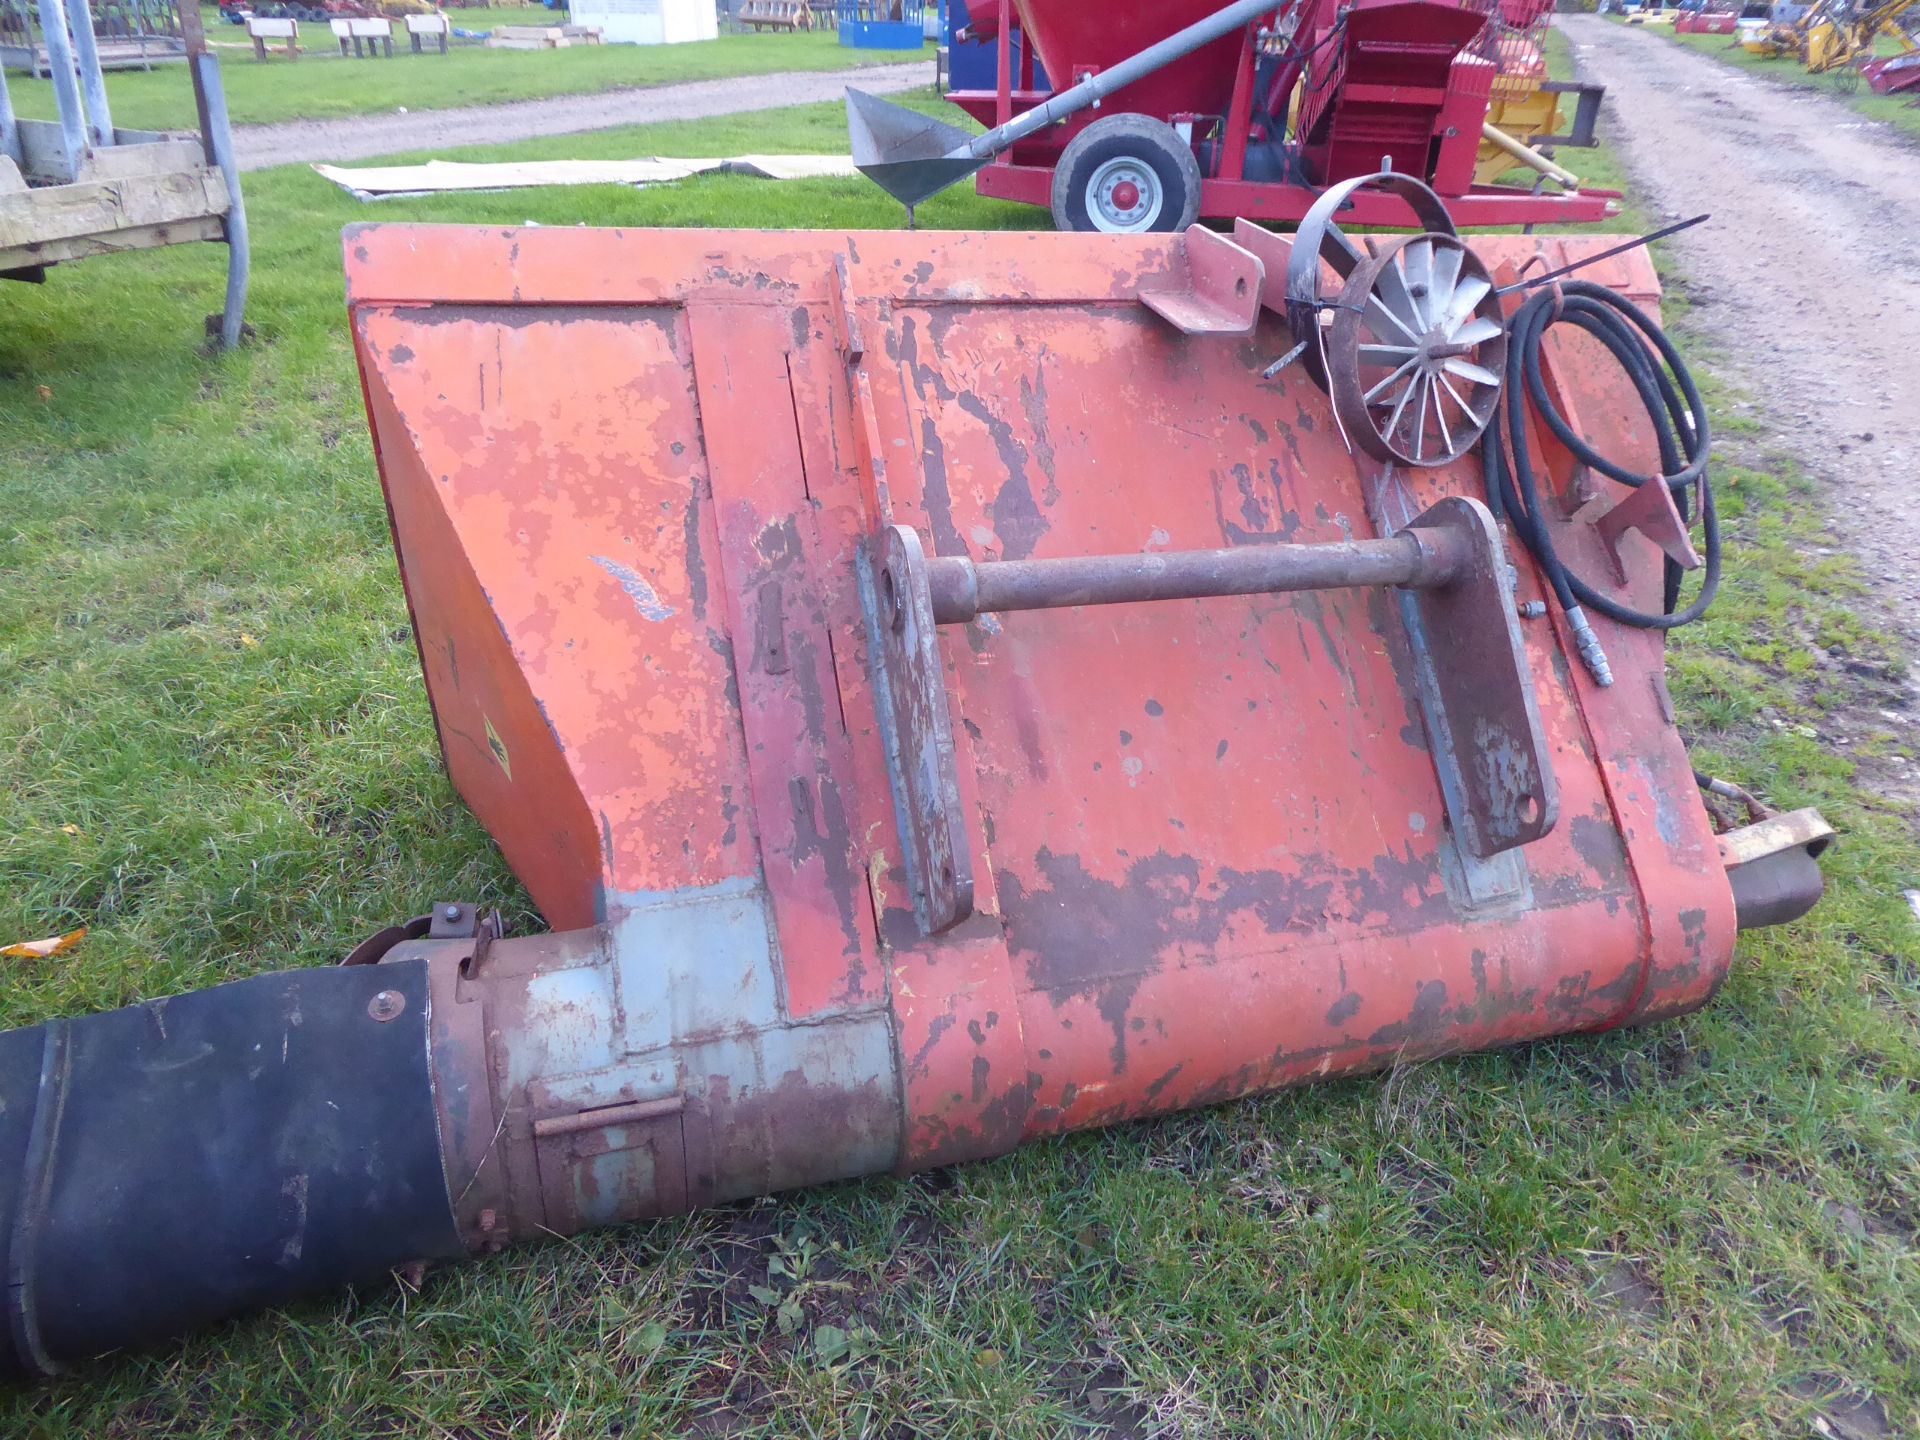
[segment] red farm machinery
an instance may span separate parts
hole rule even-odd
[[[1061,0],[980,0],[961,41],[995,46],[995,88],[950,90],[948,99],[989,130],[976,136],[850,89],[849,114],[854,154],[865,172],[909,206],[976,171],[979,193],[1048,207],[1059,229],[1118,232],[1177,231],[1200,218],[1298,222],[1327,186],[1384,169],[1415,176],[1444,196],[1458,225],[1472,227],[1599,220],[1617,211],[1618,193],[1582,188],[1574,175],[1528,143],[1590,144],[1601,92],[1548,79],[1543,48],[1551,0],[1248,0],[1216,10],[1210,0],[1158,0],[1102,7]],[[1411,218],[1400,199],[1382,190],[1353,198],[1352,223],[1403,224]],[[1577,94],[1571,133],[1557,136],[1563,93]],[[1519,166],[1531,172],[1527,187],[1486,183]]]

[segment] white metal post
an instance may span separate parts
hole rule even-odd
[[[87,142],[86,118],[78,84],[66,13],[61,0],[37,0],[43,39],[47,47],[51,82],[53,87],[69,173],[65,178],[74,179],[91,150]]]
[[[12,106],[6,78],[4,66],[0,66],[0,155],[4,155],[19,163],[23,158],[18,126]]]
[[[78,68],[88,112],[90,133],[95,144],[102,147],[114,145],[114,132],[98,50],[89,0],[67,0],[67,8]]]

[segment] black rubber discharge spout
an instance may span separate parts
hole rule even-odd
[[[426,961],[273,974],[113,1011],[0,1033],[0,1240],[6,1251],[5,1336],[0,1363],[13,1376],[42,1377],[103,1352],[159,1339],[240,1312],[384,1277],[405,1262],[464,1256],[446,1183],[429,1074]]]

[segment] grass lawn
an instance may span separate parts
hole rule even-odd
[[[1675,644],[1674,696],[1703,763],[1789,805],[1817,803],[1847,834],[1828,861],[1829,898],[1803,923],[1747,938],[1724,992],[1701,1013],[1654,1030],[1557,1040],[1071,1139],[951,1173],[857,1182],[529,1249],[430,1275],[419,1294],[384,1288],[262,1315],[0,1399],[0,1433],[49,1437],[192,1436],[1094,1435],[1797,1437],[1867,1392],[1895,1433],[1920,1423],[1920,936],[1900,892],[1920,882],[1912,817],[1874,795],[1892,741],[1874,716],[1909,701],[1892,643],[1858,615],[1865,580],[1826,535],[1806,483],[1761,450],[1738,397],[1715,390],[1731,565],[1720,606]],[[707,178],[642,194],[610,187],[358,204],[306,170],[288,168],[247,177],[256,240],[255,345],[211,360],[194,348],[224,259],[212,246],[91,261],[0,297],[0,939],[94,927],[73,957],[8,966],[0,1024],[22,1025],[271,969],[329,962],[372,929],[446,896],[502,905],[520,928],[538,920],[442,774],[394,564],[344,324],[337,231],[348,220],[894,226],[898,209],[865,182]],[[534,143],[510,153],[575,156],[841,147],[837,106]],[[1040,212],[952,192],[921,209],[927,227],[1043,225]],[[805,1320],[790,1337],[750,1287],[797,1296]]]
[[[1838,97],[1862,115],[1891,124],[1909,136],[1920,137],[1920,106],[1914,105],[1914,95],[1876,95],[1852,69],[1820,75],[1809,73],[1800,62],[1789,57],[1767,59],[1748,53],[1727,36],[1675,33],[1670,25],[1635,27],[1708,55],[1722,63],[1749,70],[1782,85],[1819,91]],[[1876,47],[1880,54],[1891,53],[1895,47],[1883,37]]]
[[[931,53],[844,49],[832,33],[725,35],[716,40],[669,46],[591,45],[555,51],[510,51],[458,45],[446,55],[410,53],[402,36],[391,60],[339,60],[325,25],[302,25],[302,36],[314,52],[292,62],[279,55],[259,63],[248,50],[221,48],[222,72],[234,124],[391,112],[399,106],[420,110],[646,87],[750,74],[830,70],[912,60]],[[106,77],[115,123],[128,128],[190,127],[195,123],[190,82],[178,65],[147,72],[115,72]],[[17,114],[29,118],[53,118],[56,113],[50,82],[10,74],[8,82]],[[451,11],[456,25],[485,30],[502,23],[559,23],[560,17],[541,9]],[[212,22],[207,33],[215,41],[232,40],[240,31]]]

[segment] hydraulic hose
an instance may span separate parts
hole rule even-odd
[[[1501,412],[1482,443],[1489,507],[1515,531],[1532,555],[1574,630],[1582,656],[1599,684],[1611,684],[1611,671],[1585,613],[1588,608],[1630,628],[1668,630],[1701,619],[1717,594],[1722,568],[1721,538],[1708,469],[1710,434],[1703,403],[1691,374],[1671,341],[1647,314],[1617,292],[1596,283],[1573,280],[1535,294],[1512,316]],[[1653,482],[1668,485],[1683,521],[1691,517],[1693,489],[1698,486],[1704,572],[1702,587],[1691,602],[1679,609],[1682,568],[1669,558],[1665,564],[1662,611],[1640,612],[1598,591],[1567,567],[1555,548],[1528,441],[1524,408],[1530,402],[1547,429],[1583,464],[1634,489]],[[1549,395],[1542,375],[1541,350],[1546,334],[1558,323],[1568,323],[1599,340],[1626,374],[1654,426],[1661,473],[1640,474],[1599,452],[1576,432]]]

